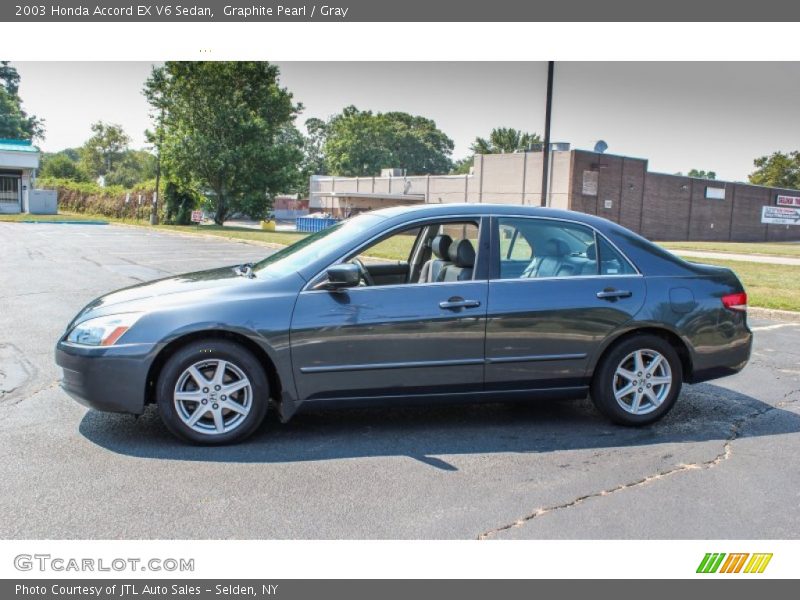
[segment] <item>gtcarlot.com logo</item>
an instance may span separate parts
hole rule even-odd
[[[119,557],[115,558],[63,557],[53,556],[49,554],[21,554],[14,557],[14,566],[17,571],[64,572],[138,572],[145,571],[168,572],[193,572],[195,568],[194,559],[178,558],[155,558]]]
[[[705,573],[734,574],[743,573],[756,574],[763,573],[772,558],[773,553],[732,553],[728,554],[724,553],[706,553],[696,570],[697,573]]]

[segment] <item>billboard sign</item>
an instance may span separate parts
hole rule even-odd
[[[762,213],[761,222],[769,224],[800,225],[800,207],[765,206],[762,206]]]
[[[776,204],[779,206],[800,207],[800,196],[777,195]]]

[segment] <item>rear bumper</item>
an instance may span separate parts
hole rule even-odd
[[[749,329],[740,334],[734,341],[730,341],[722,347],[716,348],[695,356],[695,365],[691,376],[687,379],[688,383],[697,383],[732,375],[741,371],[747,364],[751,354],[753,337]]]
[[[148,371],[151,365],[154,347],[148,344],[135,344],[104,348],[89,348],[72,345],[61,341],[56,345],[55,358],[56,362],[63,370],[61,386],[71,397],[85,406],[102,411],[141,414],[144,409]]]

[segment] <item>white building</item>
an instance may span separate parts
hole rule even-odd
[[[41,214],[52,214],[56,212],[56,195],[54,191],[34,190],[35,174],[40,162],[40,152],[30,141],[18,140],[0,139],[0,213],[14,213],[27,212]]]

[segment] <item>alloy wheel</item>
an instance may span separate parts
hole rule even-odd
[[[253,405],[253,394],[251,382],[242,370],[232,362],[219,359],[210,359],[196,362],[184,370],[178,379],[174,390],[173,401],[177,415],[185,425],[196,432],[208,435],[217,435],[229,432],[239,427],[245,420]]]
[[[620,407],[627,412],[634,415],[644,415],[655,411],[668,397],[673,382],[672,371],[669,362],[661,353],[651,349],[638,349],[626,356],[620,363],[615,371],[612,384],[614,396]]]

